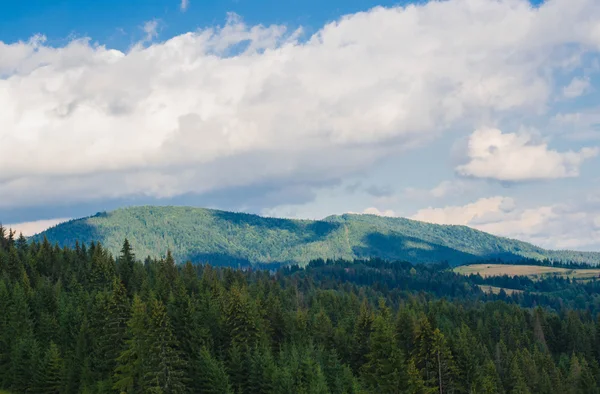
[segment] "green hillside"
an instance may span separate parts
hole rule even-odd
[[[267,218],[254,215],[188,207],[162,207],[147,206],[122,209],[60,224],[34,237],[39,240],[44,237],[63,246],[74,246],[76,240],[83,242],[99,241],[116,255],[126,237],[140,256],[160,257],[170,249],[178,261],[209,262],[216,264],[240,264],[305,263],[313,259],[375,257],[421,263],[444,261],[457,265],[490,258],[515,259],[524,257],[538,259],[568,260],[593,264],[600,262],[600,253],[561,251],[548,251],[524,242],[498,237],[463,226],[442,226],[400,218],[348,214],[328,217],[320,221]]]

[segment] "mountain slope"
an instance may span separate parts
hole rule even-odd
[[[39,240],[46,236],[49,241],[64,246],[73,246],[76,240],[83,242],[99,241],[113,253],[117,254],[124,239],[128,238],[139,257],[164,255],[169,248],[178,261],[209,262],[216,264],[242,264],[305,263],[313,259],[375,257],[421,263],[445,260],[455,265],[496,257],[510,260],[522,257],[586,262],[593,264],[600,262],[600,253],[549,251],[524,242],[498,237],[463,226],[442,226],[407,219],[348,214],[328,217],[320,221],[267,218],[255,215],[189,207],[160,207],[147,206],[122,209],[60,224],[34,237]]]

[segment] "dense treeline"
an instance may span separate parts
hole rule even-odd
[[[371,261],[352,263],[312,264],[307,270],[284,269],[274,273],[190,265],[177,266],[169,253],[165,259],[137,261],[127,241],[116,260],[99,244],[61,249],[47,242],[31,243],[0,233],[0,386],[14,393],[354,393],[597,393],[600,380],[600,326],[589,311],[530,309],[502,301],[483,302],[471,297],[479,292],[455,293],[447,301],[425,284],[437,274],[453,279],[455,274],[438,268]],[[390,276],[390,271],[397,280],[375,286],[369,278]],[[411,288],[403,278],[408,275],[421,289]]]
[[[501,300],[529,308],[540,306],[558,312],[568,309],[575,309],[586,311],[595,316],[600,312],[600,281],[594,278],[583,281],[570,279],[559,275],[553,276],[549,275],[533,280],[525,276],[512,276],[482,277],[478,275],[466,276],[453,272],[446,263],[421,265],[414,265],[404,262],[388,262],[376,259],[371,260],[339,261],[329,261],[317,260],[310,263],[305,269],[295,266],[285,268],[283,272],[289,272],[299,277],[309,277],[312,284],[321,289],[344,289],[347,282],[364,287],[363,291],[377,293],[386,298],[387,302],[397,306],[399,301],[405,299],[412,293],[419,292],[428,299],[444,297],[450,300],[477,302],[497,301]],[[486,294],[480,290],[479,285],[489,285],[509,289],[522,290],[509,296],[504,292],[497,294]]]
[[[592,266],[597,265],[592,262],[583,262],[574,260],[572,261],[567,258],[571,255],[571,251],[560,251],[562,260],[537,259],[525,258],[516,259],[510,261],[510,265],[531,265],[552,267],[556,268],[575,269],[588,269]],[[506,260],[496,258],[494,259],[486,259],[479,261],[473,264],[507,264]]]

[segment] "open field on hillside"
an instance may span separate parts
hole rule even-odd
[[[569,269],[543,266],[527,265],[491,264],[475,264],[456,267],[454,271],[462,275],[478,274],[484,277],[508,275],[511,276],[527,276],[532,278],[546,276],[557,275],[577,279],[588,279],[600,277],[600,269]]]
[[[502,289],[504,290],[507,295],[511,295],[515,293],[523,293],[523,291],[522,290],[518,290],[493,286],[483,285],[479,285],[478,287],[484,292],[486,293],[499,294]]]

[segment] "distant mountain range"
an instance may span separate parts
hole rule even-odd
[[[348,259],[376,257],[391,260],[400,260],[418,263],[447,261],[454,266],[487,259],[500,258],[507,261],[525,258],[581,262],[596,264],[600,263],[600,253],[546,250],[525,242],[495,236],[464,226],[437,225],[407,219],[353,214],[331,216],[319,221],[271,218],[254,215],[199,208],[146,206],[121,209],[63,223],[33,237],[38,240],[47,239],[62,246],[74,246],[76,240],[85,243],[99,241],[117,256],[125,237],[129,240],[139,258],[164,256],[169,249],[178,261],[206,262],[229,265],[306,263],[314,259]]]

